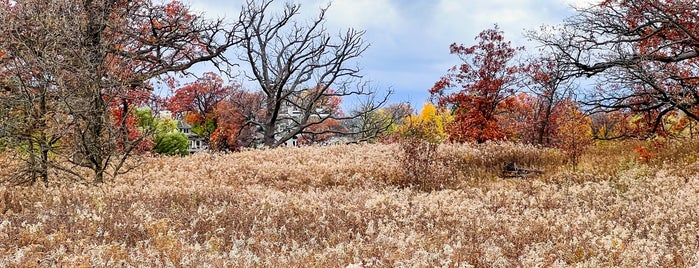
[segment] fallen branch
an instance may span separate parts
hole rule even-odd
[[[503,177],[508,178],[517,177],[522,178],[537,174],[543,174],[543,171],[532,169],[528,169],[517,167],[516,163],[512,162],[509,162],[505,167],[503,171]]]

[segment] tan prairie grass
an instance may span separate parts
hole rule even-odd
[[[597,179],[587,163],[575,170],[568,168],[558,152],[529,146],[502,143],[481,145],[443,145],[436,150],[440,159],[456,158],[454,162],[440,165],[445,169],[460,169],[462,180],[472,179],[471,183],[455,184],[442,190],[426,191],[394,184],[396,174],[401,174],[401,151],[397,145],[362,145],[292,148],[225,154],[200,154],[187,157],[146,158],[139,169],[99,186],[68,183],[26,187],[0,186],[0,267],[401,267],[600,267],[619,266],[686,267],[699,263],[699,176],[686,170],[699,170],[699,164],[685,159],[685,169],[674,168],[668,160],[658,164],[636,162],[618,166],[613,176]],[[496,176],[502,162],[513,158],[521,165],[546,171],[543,176],[521,179],[503,179]],[[586,161],[616,161],[635,156],[624,144],[610,149],[626,153],[612,160],[586,155]],[[471,178],[480,173],[487,175],[488,179]]]
[[[626,140],[620,141],[601,141],[595,146],[590,147],[582,158],[576,169],[577,173],[586,177],[585,181],[596,180],[614,180],[623,175],[626,170],[641,166],[651,172],[662,170],[685,177],[692,177],[699,172],[695,167],[699,157],[699,140],[683,139],[659,139],[652,141]],[[647,154],[647,158],[642,157],[639,147]]]

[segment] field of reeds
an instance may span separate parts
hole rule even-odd
[[[638,267],[683,267],[699,264],[699,143],[690,141],[677,142],[603,142],[589,149],[577,164],[568,162],[564,154],[556,150],[504,143],[476,145],[355,145],[291,148],[223,154],[201,154],[185,157],[147,157],[136,170],[97,186],[52,176],[49,187],[0,185],[0,267],[426,267]],[[511,161],[519,166],[544,172],[523,178],[503,178],[502,169]],[[5,155],[0,176],[13,168]]]

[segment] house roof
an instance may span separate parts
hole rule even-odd
[[[177,128],[180,129],[192,129],[192,126],[185,122],[181,120],[177,120]]]
[[[177,120],[177,125],[178,131],[182,132],[183,129],[187,129],[190,130],[183,134],[185,134],[186,137],[187,135],[188,140],[196,140],[205,141],[205,138],[191,131],[192,127],[192,126],[185,122],[181,120]]]

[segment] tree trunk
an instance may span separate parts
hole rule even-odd
[[[276,131],[275,124],[272,123],[267,125],[264,130],[264,145],[267,147],[274,147],[276,143],[275,134]]]
[[[41,151],[40,160],[40,177],[45,186],[48,186],[48,167],[49,157],[48,159],[50,149],[49,146],[48,141],[43,133],[41,138],[43,139],[40,147]]]
[[[95,171],[95,173],[93,183],[95,185],[100,184],[104,182],[104,170],[102,169],[103,170]]]

